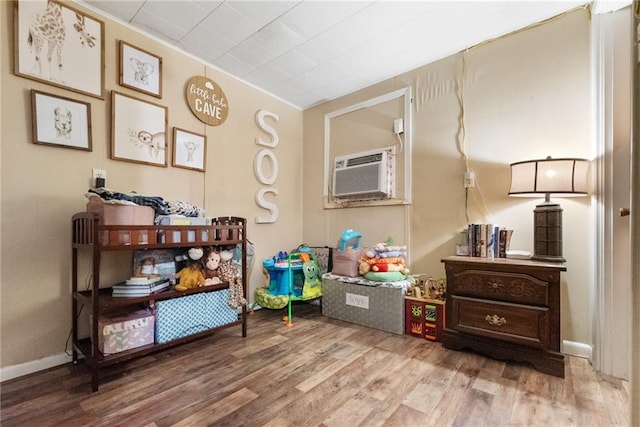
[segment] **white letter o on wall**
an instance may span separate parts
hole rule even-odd
[[[278,162],[275,154],[271,151],[267,149],[262,149],[256,154],[254,161],[254,172],[256,176],[260,183],[267,185],[274,184],[278,176]],[[264,172],[263,167],[263,162],[266,156],[271,162],[271,176],[267,177]]]

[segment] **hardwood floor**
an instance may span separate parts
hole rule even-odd
[[[219,425],[238,426],[504,426],[620,426],[629,424],[628,383],[598,374],[584,358],[566,357],[566,377],[562,379],[539,373],[527,365],[493,360],[473,353],[444,350],[440,344],[408,336],[400,336],[323,317],[318,305],[303,304],[293,307],[294,327],[286,327],[281,320],[286,311],[263,309],[249,316],[248,338],[242,339],[239,327],[225,330],[211,337],[105,370],[97,393],[92,393],[88,371],[83,364],[63,366],[1,383],[1,426],[183,426]]]

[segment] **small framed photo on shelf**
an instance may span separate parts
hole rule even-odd
[[[119,42],[119,49],[120,85],[126,87],[160,98],[162,97],[162,58],[142,49],[135,47],[121,40]]]
[[[72,7],[68,3],[54,0],[19,0],[14,3],[15,52],[14,71],[16,75],[102,99],[104,83],[104,23]]]
[[[166,138],[168,107],[140,100],[112,90],[112,127],[111,158],[115,160],[121,160],[163,167],[167,167],[167,145]]]
[[[177,167],[184,168],[198,171],[205,172],[206,146],[206,136],[175,127],[173,128],[173,153],[172,166]]]
[[[75,100],[68,98],[42,92],[31,89],[32,117],[33,143],[88,151],[92,151],[91,124],[91,107],[90,103]]]

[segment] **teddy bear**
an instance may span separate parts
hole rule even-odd
[[[175,276],[178,281],[174,288],[178,291],[184,291],[188,289],[204,286],[205,278],[203,271],[201,260],[203,253],[203,248],[192,248],[188,251],[188,255],[192,262],[188,266],[181,269]]]
[[[204,285],[207,286],[223,283],[219,276],[219,272],[218,270],[221,260],[221,256],[214,248],[210,248],[204,260],[204,268],[205,278]]]

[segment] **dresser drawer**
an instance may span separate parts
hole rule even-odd
[[[483,298],[509,302],[549,307],[549,283],[527,274],[512,272],[502,272],[467,269],[453,273],[452,289],[447,289],[451,294],[465,296]]]
[[[549,344],[549,310],[543,307],[528,306],[502,302],[480,300],[471,298],[451,296],[452,309],[447,319],[447,327],[465,333],[537,348],[547,348]]]

